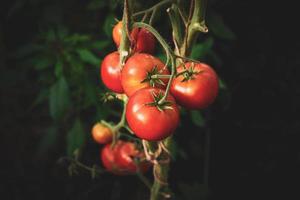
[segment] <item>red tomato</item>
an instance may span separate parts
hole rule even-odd
[[[123,89],[127,96],[130,96],[136,92],[137,90],[151,86],[153,86],[161,88],[165,88],[169,79],[159,79],[148,81],[144,81],[150,76],[154,73],[165,74],[170,74],[167,68],[159,59],[152,56],[152,55],[141,53],[136,53],[128,59],[126,63],[123,68],[121,75],[121,81]]]
[[[121,83],[121,71],[122,69],[119,60],[119,54],[118,52],[115,52],[108,54],[104,59],[101,65],[101,76],[102,80],[106,87],[113,91],[114,92],[119,93],[123,93],[123,89]]]
[[[100,144],[106,144],[110,142],[111,142],[113,135],[112,130],[108,127],[100,123],[97,123],[93,126],[92,131],[92,136],[95,141]]]
[[[118,153],[116,156],[117,163],[119,164],[122,169],[126,169],[126,172],[131,173],[135,173],[138,171],[144,173],[150,168],[151,164],[145,160],[145,156],[143,151],[138,150],[135,144],[130,142],[124,142],[124,144],[119,148]],[[140,161],[139,165],[136,164],[134,160],[135,158],[138,159],[140,159]]]
[[[155,46],[155,37],[150,32],[145,29],[134,28],[131,33],[130,35],[133,40],[134,46],[134,52],[142,52],[151,54],[154,52]],[[119,47],[121,41],[122,33],[122,21],[120,21],[114,26],[112,35],[113,37],[113,39],[117,47]]]
[[[117,175],[124,175],[125,173],[124,171],[116,161],[116,156],[120,147],[121,146],[125,143],[122,141],[118,141],[114,147],[112,148],[111,149],[111,144],[107,144],[102,148],[101,153],[101,158],[103,166],[109,171]]]
[[[153,54],[155,49],[155,37],[147,30],[142,28],[140,29],[134,29],[131,34],[132,39],[133,37],[134,45],[134,52],[141,52],[146,53]]]
[[[159,109],[157,106],[148,104],[154,102],[156,97],[164,94],[163,90],[156,88],[146,88],[138,91],[132,96],[129,99],[126,109],[126,118],[129,126],[132,130],[139,138],[152,141],[158,141],[163,139],[171,135],[176,128],[179,122],[179,111],[174,99],[171,95],[168,95],[166,99],[169,103],[166,108]]]
[[[205,108],[211,104],[215,99],[218,93],[218,87],[219,89],[218,80],[218,76],[212,68],[206,64],[202,63],[193,63],[189,62],[185,64],[186,69],[191,69],[192,65],[194,68],[194,72],[198,72],[198,74],[193,74],[191,78],[187,80],[183,81],[184,79],[184,75],[181,75],[174,79],[171,86],[171,93],[175,98],[178,104],[189,109],[201,109]],[[185,70],[183,65],[180,65],[177,69],[178,73],[179,73]]]

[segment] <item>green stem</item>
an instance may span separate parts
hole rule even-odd
[[[143,14],[152,12],[153,11],[156,9],[157,9],[165,4],[175,1],[173,0],[164,0],[147,9],[142,11],[137,12],[133,14],[133,17],[136,17]]]
[[[123,109],[121,118],[118,124],[114,126],[112,130],[114,134],[113,135],[113,140],[112,145],[113,147],[116,143],[119,137],[119,130],[124,127],[126,126],[126,107],[128,100],[127,98],[123,100]]]
[[[208,32],[208,30],[205,24],[205,18],[206,10],[207,0],[194,0],[194,4],[193,9],[190,14],[191,18],[189,22],[187,24],[184,42],[181,47],[180,50],[180,55],[184,57],[185,57],[189,55],[191,51],[192,45],[196,39],[199,32],[204,32],[204,33]]]
[[[154,74],[156,75],[152,75],[151,78],[154,79],[164,79],[164,78],[168,79],[172,76],[171,75],[159,74]]]
[[[157,103],[161,104],[164,103],[168,95],[172,81],[176,74],[176,68],[175,57],[176,57],[174,53],[170,47],[167,43],[162,37],[152,26],[145,23],[139,22],[135,22],[133,25],[133,27],[137,27],[146,29],[154,35],[156,39],[157,39],[164,49],[167,56],[167,63],[169,59],[170,61],[171,59],[171,73],[170,78],[167,85],[165,93],[161,100]]]
[[[129,41],[131,26],[132,22],[131,15],[131,5],[130,0],[124,0],[124,6],[122,22],[122,32],[120,45],[118,50],[120,55],[120,62],[121,66],[124,66],[126,60],[129,55],[130,51],[130,39]]]

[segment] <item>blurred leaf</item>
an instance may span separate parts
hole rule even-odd
[[[68,35],[68,31],[67,27],[66,27],[62,25],[58,25],[60,26],[57,26],[56,30],[58,30],[56,32],[58,37],[60,40],[64,40]]]
[[[205,125],[205,120],[200,111],[191,111],[190,113],[192,122],[197,126],[202,127],[206,126]]]
[[[81,59],[82,60],[87,63],[94,65],[97,65],[97,67],[100,63],[100,59],[95,56],[90,50],[86,49],[78,49],[77,52],[79,55]]]
[[[63,72],[63,63],[61,59],[58,59],[57,63],[55,65],[55,69],[54,73],[55,71],[55,76],[58,78],[62,76]]]
[[[56,35],[54,29],[52,29],[48,30],[45,34],[45,37],[46,41],[51,42],[56,40]]]
[[[205,184],[195,183],[192,184],[178,183],[180,192],[182,195],[182,199],[187,200],[192,200],[199,199],[204,200],[208,199],[208,196],[209,192],[208,188]]]
[[[48,128],[48,129],[44,134],[39,143],[37,151],[37,154],[40,155],[44,153],[55,144],[57,137],[58,131],[56,127],[54,126],[52,126]]]
[[[61,78],[50,88],[49,105],[50,113],[51,117],[55,120],[59,120],[64,114],[64,113],[68,108],[70,105],[69,89],[66,81],[64,77],[62,75]]]
[[[52,60],[50,58],[43,56],[37,56],[39,57],[35,57],[32,62],[33,62],[34,68],[37,70],[43,70],[50,66],[52,64]]]
[[[32,106],[33,107],[43,102],[47,99],[48,99],[49,95],[49,91],[48,88],[43,88],[39,93],[37,97],[33,103]]]
[[[103,29],[103,30],[108,37],[111,38],[112,36],[112,31],[113,27],[116,23],[114,16],[111,14],[107,15],[107,16],[104,22]]]
[[[78,34],[75,34],[71,35],[66,38],[65,37],[65,41],[70,43],[72,44],[76,44],[82,42],[86,42],[90,40],[90,36],[88,35]]]
[[[97,10],[102,8],[106,6],[108,1],[98,0],[93,0],[89,2],[87,6],[87,9],[90,10]]]
[[[84,129],[80,120],[81,119],[76,119],[74,124],[70,131],[68,132],[67,137],[67,154],[68,156],[72,156],[75,150],[80,148],[85,142],[85,134],[86,136]]]
[[[107,47],[111,44],[111,42],[106,40],[100,40],[93,42],[91,45],[91,46],[93,49],[102,50]]]
[[[212,11],[210,15],[208,15],[207,20],[209,30],[219,38],[221,39],[230,40],[235,40],[236,38],[235,34],[231,31],[229,27],[226,26],[224,22],[222,17],[216,13]]]
[[[21,46],[18,50],[13,53],[12,57],[16,58],[18,59],[23,58],[27,56],[29,56],[37,52],[42,50],[43,48],[43,47],[37,44],[31,43],[29,44],[28,44]]]
[[[208,37],[203,43],[199,43],[194,45],[192,49],[191,55],[191,59],[192,58],[196,60],[200,60],[203,59],[206,55],[212,48],[214,41],[215,40],[211,37]]]
[[[7,17],[7,18],[11,17],[13,15],[23,8],[25,6],[26,2],[25,0],[16,0],[15,3],[14,2],[12,6],[9,10],[8,8]]]
[[[227,86],[225,82],[220,78],[219,79],[219,85],[220,89],[224,89],[225,91],[227,88]]]

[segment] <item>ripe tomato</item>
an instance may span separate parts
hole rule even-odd
[[[189,74],[187,73],[180,75],[173,80],[170,90],[172,95],[174,96],[178,104],[183,106],[189,109],[201,109],[205,108],[212,103],[215,99],[218,93],[218,88],[219,88],[217,75],[211,67],[206,64],[202,63],[193,63],[189,62],[184,64],[187,70],[191,70],[193,68],[194,73],[188,78]],[[185,70],[183,65],[180,65],[177,69],[178,73],[182,72]],[[187,77],[185,81],[185,77]]]
[[[150,79],[151,75],[158,74],[163,74],[165,75],[170,74],[167,68],[159,59],[152,56],[152,55],[141,53],[136,53],[128,59],[126,63],[123,68],[121,75],[121,81],[123,89],[127,96],[130,96],[136,92],[137,90],[151,86],[154,87],[165,88],[169,79]]]
[[[121,71],[122,69],[119,60],[119,54],[118,52],[114,52],[107,55],[102,62],[101,67],[101,76],[102,80],[106,87],[113,91],[114,92],[119,93],[123,93],[123,89],[121,83]]]
[[[151,164],[145,160],[145,156],[143,151],[138,150],[135,144],[130,142],[124,142],[124,143],[118,150],[118,152],[116,156],[116,160],[122,169],[125,169],[127,173],[135,173],[138,171],[144,173],[150,168]],[[136,163],[134,159],[139,159],[139,164]]]
[[[108,127],[103,124],[99,123],[97,123],[93,126],[92,131],[92,136],[95,141],[100,144],[106,144],[110,142],[111,142],[113,135],[112,130]]]
[[[131,34],[130,35],[133,40],[134,52],[142,52],[151,54],[154,52],[155,46],[155,38],[150,32],[145,29],[134,28],[131,32]],[[122,21],[120,21],[114,26],[112,35],[113,37],[113,39],[117,47],[119,47],[121,41],[122,33]]]
[[[111,172],[117,175],[124,175],[125,173],[124,171],[116,161],[116,156],[120,147],[121,146],[125,143],[122,141],[118,141],[112,149],[111,144],[106,144],[102,149],[100,155],[101,153],[101,158],[103,166],[110,172]]]
[[[174,99],[171,95],[167,96],[165,105],[157,106],[154,102],[161,97],[164,93],[163,89],[153,88],[146,88],[138,91],[133,95],[129,99],[126,109],[126,118],[129,126],[132,130],[139,138],[152,141],[158,141],[163,139],[171,135],[176,128],[179,122],[179,111]]]

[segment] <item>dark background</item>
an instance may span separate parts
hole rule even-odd
[[[195,122],[199,117],[191,121],[189,115],[184,115],[181,126],[176,134],[180,156],[172,165],[170,182],[177,199],[206,199],[209,193],[209,199],[270,199],[274,198],[289,199],[299,199],[299,164],[300,156],[298,135],[300,131],[299,107],[300,97],[300,55],[297,7],[287,2],[223,0],[210,2],[208,13],[216,12],[235,36],[234,39],[218,37],[216,32],[210,33],[214,41],[212,50],[219,58],[204,56],[205,61],[215,63],[215,68],[226,85],[215,104],[200,114],[205,117],[205,124]],[[147,199],[148,191],[136,177],[117,177],[105,174],[93,180],[88,173],[83,171],[70,178],[67,171],[68,163],[58,162],[59,158],[66,155],[66,133],[76,117],[72,115],[66,120],[61,119],[63,126],[53,126],[57,129],[56,142],[50,146],[42,143],[44,133],[58,121],[50,117],[47,100],[36,106],[32,105],[42,88],[49,88],[50,84],[40,84],[39,78],[43,72],[24,64],[32,55],[20,59],[13,56],[25,44],[38,43],[37,34],[62,24],[68,27],[71,33],[85,33],[93,35],[91,41],[102,40],[112,40],[103,33],[104,21],[110,13],[120,18],[121,5],[111,8],[107,3],[102,7],[89,10],[84,9],[89,2],[77,0],[51,1],[35,0],[15,5],[14,1],[1,2],[0,40],[1,126],[0,144],[1,150],[0,191],[1,199]],[[203,162],[204,136],[207,132],[211,134],[210,173],[208,191],[203,183]],[[96,164],[101,165],[98,156],[99,147],[88,138],[81,159],[88,164]],[[92,123],[99,118],[94,105],[90,103],[87,108],[82,108],[78,114],[83,122],[84,130],[88,133]],[[103,86],[98,80],[98,67],[90,70],[92,82],[104,92]],[[103,51],[92,50],[100,58],[115,48],[111,42]],[[154,25],[167,37],[163,24],[158,23]],[[46,8],[53,6],[58,13],[48,8],[50,20],[45,16]],[[145,4],[153,5],[154,1],[150,1]],[[79,85],[73,84],[70,88],[75,88]],[[62,19],[54,19],[62,14]],[[40,150],[44,144],[48,148]],[[11,12],[13,5],[17,8]]]

